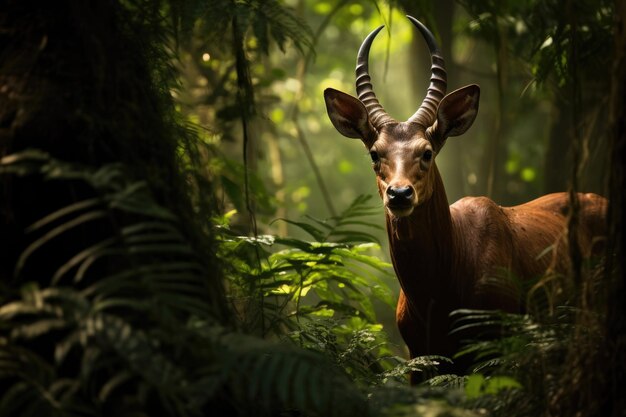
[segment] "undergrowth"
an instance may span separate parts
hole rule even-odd
[[[451,359],[436,356],[420,357],[408,361],[393,354],[383,327],[378,323],[375,306],[389,308],[395,304],[385,279],[390,277],[390,266],[376,257],[377,244],[371,233],[369,197],[359,197],[337,217],[324,221],[311,218],[301,221],[285,220],[309,234],[310,240],[263,235],[254,237],[240,236],[230,230],[226,216],[216,223],[218,246],[232,309],[237,315],[238,329],[220,323],[211,306],[211,291],[205,276],[211,273],[179,230],[177,216],[155,202],[144,182],[133,180],[118,163],[94,169],[58,161],[39,151],[27,151],[1,159],[0,174],[21,177],[38,177],[48,184],[81,184],[89,190],[84,198],[50,212],[26,229],[31,241],[16,262],[16,285],[0,287],[0,415],[128,415],[133,410],[176,416],[217,415],[280,415],[297,410],[302,415],[456,415],[530,416],[547,415],[551,400],[561,387],[566,354],[572,341],[586,341],[585,351],[592,351],[601,338],[597,326],[581,329],[573,325],[582,311],[574,307],[558,307],[553,314],[534,316],[467,310],[455,312],[456,331],[472,330],[472,335],[491,334],[497,329],[498,337],[470,340],[458,355],[471,355],[478,361],[470,375],[439,375],[437,365]],[[424,384],[409,388],[406,376],[410,371],[424,373]],[[91,244],[72,246],[72,240],[86,231],[92,235]],[[52,264],[41,261],[52,255],[57,257]],[[67,246],[70,251],[58,252],[59,245]]]

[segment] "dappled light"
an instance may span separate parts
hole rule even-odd
[[[4,0],[0,6],[0,416],[420,416],[443,417],[623,416],[625,411],[626,339],[623,212],[626,73],[626,0],[509,1],[469,0],[94,0]]]

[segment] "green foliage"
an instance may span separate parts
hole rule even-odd
[[[370,232],[350,228],[356,226],[375,228],[379,227],[360,218],[372,213],[372,208],[365,206],[370,197],[360,197],[339,216],[325,221],[309,218],[308,222],[284,220],[308,233],[315,240],[311,242],[294,238],[284,238],[268,235],[254,237],[236,236],[225,226],[220,229],[223,234],[220,256],[232,266],[230,280],[236,288],[244,288],[246,293],[259,292],[251,298],[268,299],[268,304],[262,306],[262,314],[267,320],[262,332],[271,332],[284,327],[291,329],[294,322],[305,316],[333,316],[335,311],[354,314],[370,322],[374,322],[374,311],[369,297],[374,296],[389,305],[393,304],[390,294],[377,273],[388,274],[389,265],[365,252],[377,246],[371,240],[375,239]],[[306,305],[301,302],[308,296],[316,300],[315,305]],[[281,245],[287,249],[271,252],[272,245]]]
[[[546,413],[550,405],[550,399],[562,389],[560,377],[568,365],[564,360],[571,345],[576,340],[587,340],[591,348],[600,338],[596,326],[591,326],[587,329],[580,329],[573,325],[581,311],[570,307],[559,307],[554,313],[538,316],[511,314],[494,311],[462,310],[455,312],[456,319],[454,332],[461,334],[472,334],[472,338],[466,341],[466,347],[457,353],[457,357],[471,357],[475,362],[473,374],[468,376],[464,388],[468,406],[489,409],[494,416],[534,416]],[[583,337],[578,333],[582,330],[587,334]]]
[[[256,40],[261,51],[267,55],[272,44],[270,37],[284,53],[288,41],[292,41],[294,46],[303,52],[312,47],[312,33],[306,22],[295,15],[291,9],[278,0],[261,1],[257,0],[232,1],[228,0],[217,0],[212,2],[199,1],[183,2],[171,1],[169,5],[169,12],[176,28],[180,33],[179,37],[188,39],[194,30],[199,30],[209,39],[223,39],[222,36],[230,31],[235,20],[240,22],[236,29],[243,35],[250,29]],[[223,43],[217,47],[227,46],[227,43]]]
[[[313,52],[313,33],[307,23],[280,0],[258,1],[254,0],[238,1],[221,0],[215,1],[170,2],[167,11],[172,20],[181,57],[182,87],[175,93],[183,114],[195,123],[200,123],[219,133],[208,141],[218,141],[222,144],[237,143],[243,152],[237,152],[237,160],[243,153],[243,161],[233,164],[235,157],[222,147],[210,147],[209,158],[222,162],[217,164],[210,160],[204,162],[222,168],[213,174],[216,184],[228,197],[226,203],[232,205],[240,212],[249,212],[252,224],[257,211],[264,214],[273,212],[275,207],[269,204],[255,172],[262,129],[259,116],[268,102],[276,102],[276,95],[269,89],[275,83],[285,79],[285,70],[277,66],[264,65],[268,60],[268,56],[276,47],[284,53],[293,46],[303,54]],[[255,229],[253,225],[248,225],[249,230]]]
[[[367,205],[371,197],[359,197],[339,216],[323,221],[308,217],[306,221],[284,220],[306,232],[314,241],[265,235],[254,237],[236,236],[224,225],[221,229],[223,237],[219,256],[228,262],[229,288],[235,309],[239,311],[245,327],[266,336],[271,335],[286,336],[303,347],[328,353],[338,365],[357,378],[366,377],[360,373],[373,367],[380,372],[380,366],[374,366],[378,355],[388,350],[384,348],[382,328],[376,320],[373,298],[392,308],[394,301],[387,286],[380,276],[389,276],[389,265],[366,252],[377,247],[369,229],[380,227],[363,219],[375,210]],[[352,360],[360,361],[362,366],[353,366]],[[276,245],[285,249],[275,250]]]
[[[496,198],[508,204],[509,195],[524,192],[528,197],[567,189],[573,179],[568,177],[573,165],[580,165],[574,186],[584,190],[604,194],[604,184],[600,178],[605,166],[603,161],[607,152],[601,144],[606,141],[604,126],[608,123],[603,111],[599,111],[608,96],[613,45],[615,5],[611,0],[545,1],[528,0],[495,2],[490,0],[469,1],[458,1],[472,18],[462,28],[471,38],[480,39],[492,48],[498,82],[498,117],[502,119],[501,131],[505,136],[498,151],[506,157],[497,169],[502,172],[498,177],[506,180]],[[527,127],[533,124],[544,125],[543,118],[548,129],[531,130]],[[544,138],[534,145],[528,142],[530,137]],[[543,106],[549,113],[545,115],[535,112]],[[516,199],[511,202],[519,202],[524,200]]]
[[[367,412],[366,403],[349,379],[318,354],[240,334],[219,324],[207,278],[209,272],[180,232],[176,215],[155,203],[143,182],[130,180],[121,165],[106,165],[96,170],[58,161],[39,151],[27,151],[2,158],[0,174],[22,177],[41,177],[50,184],[85,184],[92,190],[92,196],[47,214],[27,229],[35,236],[18,263],[16,274],[22,284],[19,293],[4,287],[0,298],[0,415],[130,415],[134,412],[178,416],[213,415],[214,411],[228,415],[272,415],[283,410],[306,410],[307,415],[342,415]],[[89,224],[104,220],[106,228],[91,230],[100,232],[92,246],[76,245],[50,276],[37,276],[37,282],[22,271],[32,271],[38,259],[54,254],[60,239]]]
[[[478,398],[485,395],[497,395],[501,390],[517,388],[521,388],[521,385],[514,378],[503,376],[495,376],[486,378],[481,374],[473,374],[467,377],[467,381],[465,385],[465,392],[468,399],[471,400]]]
[[[283,71],[277,68],[261,74],[255,72],[258,67],[252,64],[268,55],[273,45],[285,52],[287,45],[293,45],[304,54],[313,48],[313,34],[307,23],[296,15],[291,9],[277,0],[263,1],[250,0],[242,1],[221,0],[209,2],[204,1],[182,2],[172,1],[168,9],[181,44],[190,55],[190,62],[211,85],[210,96],[205,98],[217,117],[207,124],[218,127],[224,138],[232,138],[233,122],[245,118],[246,123],[255,112],[261,88],[282,77]],[[200,43],[194,43],[193,36],[200,36],[205,40]]]
[[[539,82],[545,82],[550,77],[555,77],[558,86],[572,85],[571,67],[579,67],[591,73],[602,71],[602,65],[609,57],[612,43],[611,34],[613,19],[613,2],[602,0],[573,1],[566,4],[560,1],[542,1],[528,0],[524,1],[495,2],[491,1],[459,1],[475,19],[470,26],[473,33],[491,41],[501,40],[503,30],[509,35],[511,51],[517,56],[531,59],[533,74]],[[578,56],[571,56],[572,42],[577,42],[576,47]]]

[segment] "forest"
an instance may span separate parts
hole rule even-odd
[[[389,416],[467,417],[490,416],[626,416],[626,277],[624,273],[624,179],[626,128],[626,0],[3,0],[0,4],[0,417],[31,416]],[[450,204],[466,196],[487,196],[501,206],[514,206],[553,192],[569,193],[566,236],[576,236],[583,213],[575,192],[594,193],[608,198],[602,253],[586,259],[575,244],[559,255],[568,273],[548,273],[525,282],[504,268],[491,279],[512,285],[526,307],[520,313],[463,307],[450,313],[451,328],[438,330],[461,337],[456,352],[410,355],[396,323],[396,306],[401,289],[392,262],[384,208],[372,169],[378,162],[359,140],[347,139],[334,128],[324,91],[330,88],[355,96],[355,61],[365,36],[384,24],[369,52],[369,74],[383,108],[399,121],[411,117],[423,101],[432,75],[428,44],[405,15],[416,17],[433,33],[446,64],[448,92],[473,83],[480,85],[480,108],[473,124],[463,136],[450,138],[436,161]],[[452,363],[467,363],[460,372]]]

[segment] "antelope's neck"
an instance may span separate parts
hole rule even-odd
[[[444,187],[439,172],[435,171],[434,186],[432,196],[428,201],[415,208],[411,215],[403,218],[393,218],[387,213],[387,228],[390,246],[390,253],[396,274],[406,297],[415,302],[429,303],[434,299],[440,299],[442,292],[450,288],[455,255],[456,250],[451,215]]]

